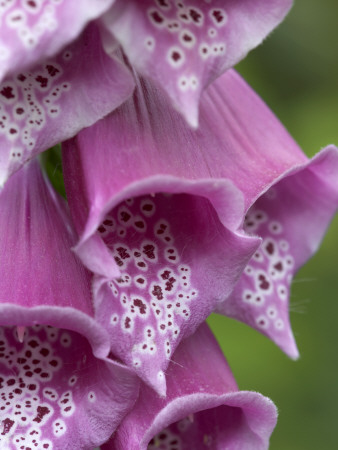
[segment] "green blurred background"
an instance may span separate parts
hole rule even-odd
[[[293,328],[301,355],[300,361],[294,362],[290,360],[266,338],[238,322],[218,316],[212,316],[209,321],[226,355],[236,377],[240,388],[260,391],[274,400],[279,409],[279,421],[271,440],[271,450],[325,450],[338,449],[338,290],[338,216],[332,224],[320,250],[298,274],[292,285],[290,313]],[[280,119],[309,156],[330,143],[338,143],[338,0],[296,0],[293,8],[283,24],[257,49],[252,52],[237,68],[254,89],[258,92]]]

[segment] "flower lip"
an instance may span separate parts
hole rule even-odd
[[[182,193],[201,196],[209,199],[224,226],[234,230],[238,228],[242,222],[244,206],[243,196],[230,180],[223,179],[187,180],[181,178],[168,175],[157,175],[133,182],[123,189],[117,194],[106,200],[97,201],[91,208],[87,222],[78,242],[74,249],[81,259],[85,258],[87,266],[96,273],[97,269],[103,275],[109,278],[115,277],[120,274],[117,267],[111,264],[105,264],[110,259],[99,240],[95,236],[96,231],[108,213],[126,199],[147,195],[154,196],[159,193],[166,193],[171,194]],[[91,239],[100,248],[105,262],[101,263],[97,266],[85,256]]]
[[[106,358],[110,350],[109,338],[106,331],[101,328],[94,318],[74,308],[61,306],[37,306],[28,308],[8,303],[0,303],[0,326],[23,326],[28,327],[38,324],[51,326],[62,329],[74,331],[87,338],[92,348],[94,355],[99,358]]]
[[[140,391],[140,395],[133,409],[126,417],[109,442],[103,446],[104,450],[113,448],[119,450],[126,448],[133,450],[143,450],[157,448],[156,444],[163,443],[163,445],[172,443],[179,448],[199,448],[200,443],[213,444],[212,448],[247,448],[261,450],[268,448],[268,441],[277,419],[277,411],[272,401],[255,392],[239,391],[235,380],[221,350],[208,327],[204,322],[193,335],[181,342],[173,356],[167,372],[167,396],[163,399],[145,385]]]

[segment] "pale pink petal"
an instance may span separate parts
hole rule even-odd
[[[276,423],[277,415],[276,408],[270,400],[255,392],[238,391],[235,380],[221,351],[207,326],[203,324],[194,335],[182,342],[173,356],[167,373],[168,385],[167,398],[160,398],[152,390],[145,386],[141,388],[139,398],[135,406],[125,419],[109,443],[103,446],[102,449],[154,450],[158,448],[165,450],[182,450],[208,448],[223,450],[260,450],[267,449],[270,436]]]
[[[49,1],[43,0],[3,0],[0,5],[0,82],[6,76],[17,73],[37,63],[42,59],[51,57],[67,44],[75,39],[89,21],[97,18],[113,4],[115,0],[53,0]]]
[[[121,62],[106,55],[101,45],[99,29],[93,23],[83,33],[78,40],[61,51],[58,55],[14,76],[6,78],[0,86],[0,186],[4,183],[10,174],[14,172],[35,155],[72,136],[85,126],[89,126],[121,104],[132,92],[134,84],[130,74]]]
[[[320,152],[315,158],[296,170],[289,173],[258,199],[247,213],[244,228],[249,234],[263,237],[262,244],[252,257],[232,295],[218,307],[216,311],[245,322],[265,334],[292,358],[298,358],[298,351],[290,328],[289,317],[289,298],[293,275],[317,250],[328,225],[338,208],[338,149],[332,146]]]
[[[187,2],[183,0],[117,0],[113,6],[102,18],[106,27],[120,43],[131,62],[142,75],[148,76],[165,89],[174,105],[192,126],[196,127],[198,123],[198,106],[201,93],[212,81],[243,58],[253,48],[260,44],[265,37],[282,21],[292,4],[292,0],[216,0],[212,2],[199,0],[191,0]]]

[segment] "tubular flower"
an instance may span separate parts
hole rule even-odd
[[[267,449],[270,436],[276,423],[277,411],[272,401],[255,392],[239,391],[230,369],[219,347],[207,325],[203,323],[193,335],[181,343],[173,356],[167,372],[168,385],[166,398],[160,398],[147,386],[142,387],[138,400],[134,408],[126,417],[110,441],[101,449],[132,450],[179,450],[195,448],[202,449],[210,448],[214,449],[259,450]]]
[[[78,448],[90,450],[106,441],[133,405],[138,394],[138,382],[129,369],[108,357],[109,351],[109,342],[106,332],[95,322],[90,292],[90,277],[70,250],[74,236],[66,208],[42,177],[37,162],[33,162],[14,175],[0,194],[1,215],[0,264],[0,434],[1,448],[16,449],[22,448],[65,449]]]
[[[291,0],[256,1],[248,0],[216,0],[212,1],[192,0],[188,2],[184,0],[116,0],[113,6],[102,18],[104,24],[122,46],[129,59],[139,73],[152,79],[166,91],[176,109],[182,113],[187,121],[195,128],[198,124],[198,105],[201,93],[212,81],[243,58],[253,48],[260,44],[265,37],[282,21],[292,4]]]
[[[164,394],[165,388],[164,372],[178,343],[194,332],[197,326],[215,309],[245,322],[266,334],[294,358],[297,353],[288,318],[288,288],[291,275],[314,251],[337,204],[337,150],[329,147],[310,163],[276,118],[236,73],[229,71],[206,91],[201,106],[201,121],[198,131],[192,130],[171,107],[167,100],[153,84],[139,79],[134,96],[109,116],[64,145],[64,175],[71,212],[80,238],[75,250],[85,265],[95,273],[93,287],[96,316],[110,334],[112,349],[124,362],[135,369],[145,382]],[[265,209],[259,205],[281,188],[288,192],[288,202],[279,207],[279,196]],[[257,235],[250,231],[250,220],[255,210],[262,211],[261,219],[255,216]],[[299,229],[311,216],[316,216],[307,231],[299,234]],[[267,246],[269,242],[282,247],[269,258]],[[246,268],[249,257],[257,258],[259,253],[264,262],[254,268],[252,260]],[[229,296],[245,267],[245,286],[242,277],[234,294]],[[326,197],[323,202],[309,201],[308,188],[312,199]],[[272,272],[271,261],[277,265]],[[250,291],[253,297],[244,297]],[[273,237],[266,234],[270,229]]]
[[[242,0],[238,2],[217,0],[211,5],[201,0],[194,0],[185,6],[183,1],[149,1],[79,0],[24,1],[6,0],[0,6],[0,119],[0,187],[8,177],[36,154],[76,134],[79,130],[92,124],[116,108],[130,96],[134,87],[131,75],[126,66],[117,59],[121,45],[130,60],[141,73],[154,79],[167,91],[174,104],[192,125],[197,125],[198,101],[203,88],[224,71],[243,58],[248,51],[260,43],[263,39],[284,17],[291,5],[291,0],[255,1]]]

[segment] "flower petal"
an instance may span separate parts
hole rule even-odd
[[[255,253],[245,270],[232,295],[216,308],[218,312],[245,322],[265,334],[293,359],[299,356],[290,327],[289,318],[289,292],[293,275],[313,254],[317,250],[329,223],[338,208],[338,148],[330,146],[301,167],[288,173],[254,203],[247,215],[244,227],[248,233],[261,236],[263,240],[260,248]]]
[[[93,2],[89,0],[55,0],[47,2],[43,0],[22,0],[8,0],[0,4],[1,25],[0,30],[0,82],[6,76],[24,70],[38,62],[42,59],[50,57],[57,53],[60,49],[77,37],[88,22],[98,17],[113,4],[114,0],[101,0]]]
[[[282,21],[292,4],[291,0],[258,1],[252,0],[235,1],[231,0],[214,0],[212,3],[200,0],[191,0],[186,5],[185,1],[163,0],[147,0],[140,2],[136,0],[117,0],[113,6],[102,18],[106,26],[120,43],[131,62],[142,75],[150,77],[166,90],[176,109],[182,113],[190,125],[197,128],[198,120],[198,104],[202,92],[213,80],[238,62],[253,48],[260,44],[267,34]]]
[[[113,448],[117,450],[126,448],[133,450],[202,448],[225,449],[243,449],[262,450],[268,448],[269,438],[276,423],[277,413],[274,404],[268,399],[255,392],[238,392],[235,381],[226,360],[207,326],[203,324],[193,336],[182,342],[173,356],[173,360],[168,369],[168,389],[166,398],[160,398],[146,386],[142,387],[139,398],[135,406],[122,423],[110,442],[101,448],[106,449]]]
[[[90,275],[80,264],[71,249],[75,237],[65,204],[53,191],[41,174],[37,161],[32,161],[10,179],[0,194],[0,227],[1,231],[0,248],[0,388],[1,406],[0,437],[1,447],[6,448],[22,445],[26,448],[81,448],[89,450],[107,440],[134,403],[138,392],[138,382],[131,370],[107,358],[110,346],[107,334],[94,319],[90,287]]]
[[[43,449],[62,448],[78,448],[90,450],[106,441],[119,424],[123,417],[132,407],[138,392],[138,382],[128,369],[110,360],[98,360],[93,356],[91,348],[85,338],[72,331],[36,325],[26,329],[24,341],[20,343],[13,327],[0,327],[0,393],[1,399],[0,444],[2,448],[39,448]]]
[[[91,343],[96,356],[108,356],[109,344],[106,334],[95,321],[90,290],[90,275],[81,265],[71,249],[76,238],[64,202],[53,191],[42,175],[37,161],[33,161],[13,176],[0,193],[0,228],[1,232],[0,245],[0,325],[11,325],[28,326],[36,323],[52,325],[61,328],[68,328],[86,335]]]
[[[175,349],[180,341],[195,331],[197,325],[207,317],[215,306],[218,298],[229,295],[251,254],[258,247],[257,239],[247,239],[230,231],[221,224],[209,200],[196,195],[159,193],[155,195],[130,198],[111,210],[99,227],[102,238],[121,271],[119,278],[108,280],[101,276],[95,276],[93,291],[97,319],[110,334],[112,350],[122,361],[136,370],[139,376],[158,391],[161,395],[165,395],[165,380],[164,373]],[[187,185],[180,188],[187,191]],[[231,194],[227,200],[231,203]]]
[[[134,89],[134,83],[127,69],[117,60],[106,55],[101,45],[99,31],[93,23],[84,32],[77,41],[61,51],[58,55],[26,71],[5,79],[0,86],[0,186],[4,183],[10,174],[14,172],[33,156],[74,135],[82,128],[90,125],[124,102]]]

